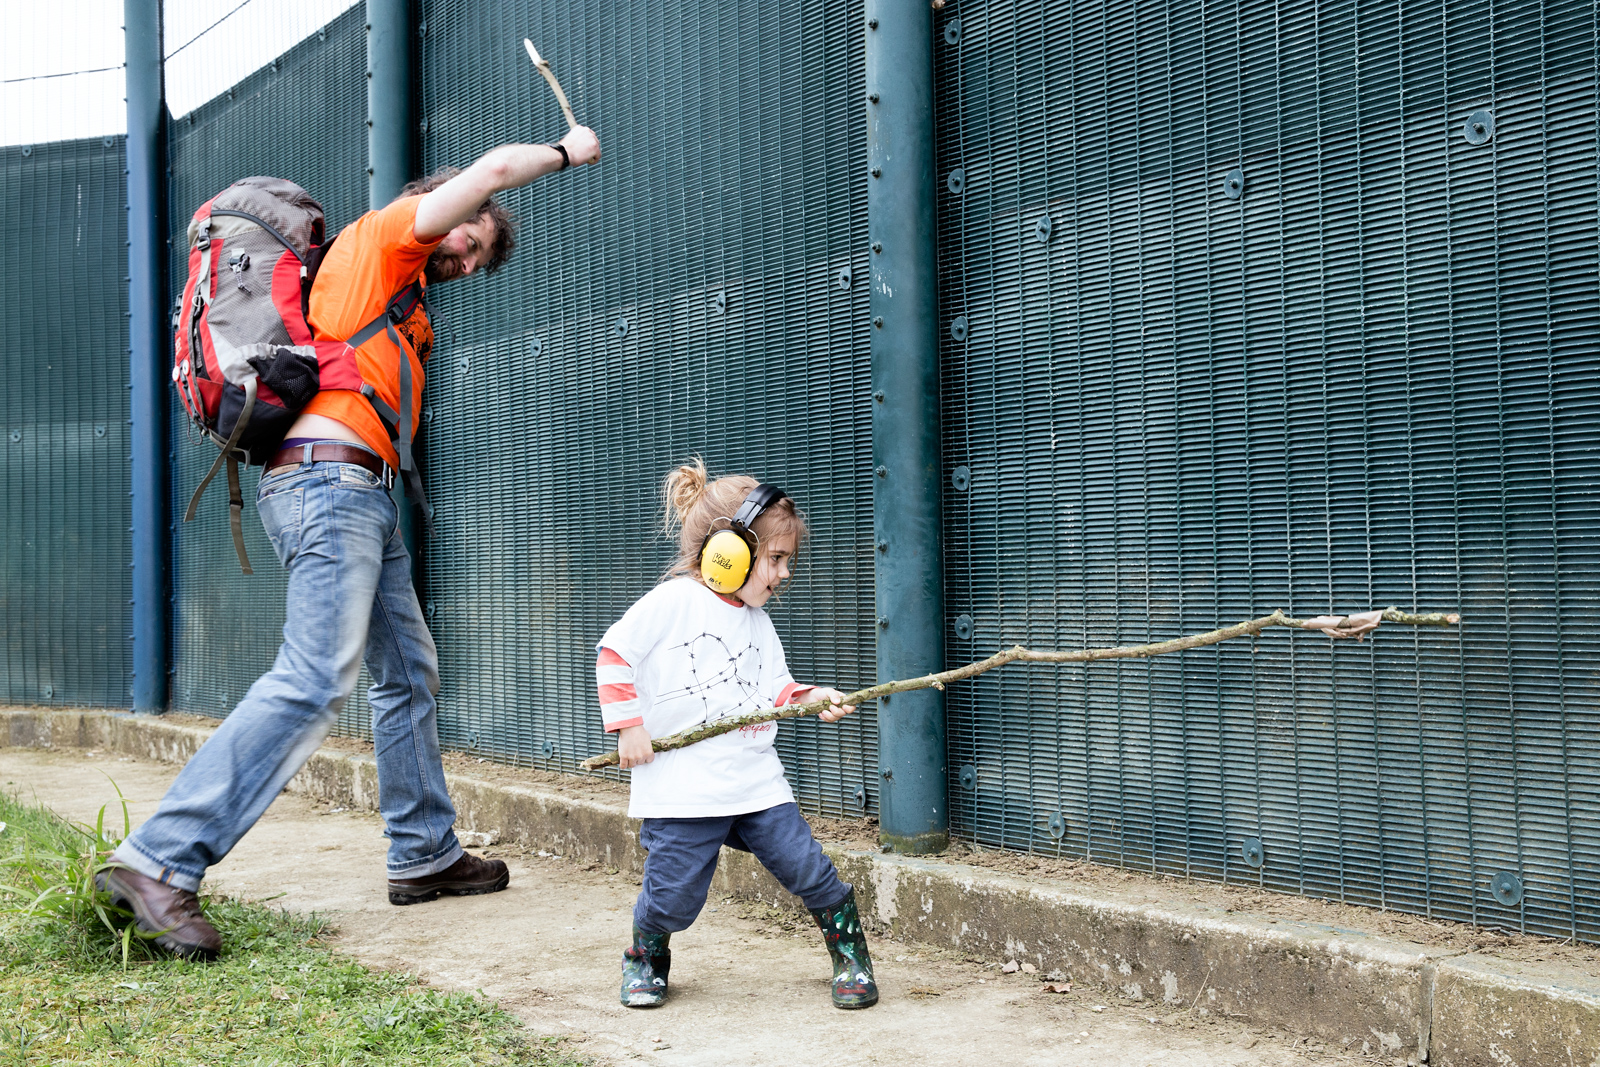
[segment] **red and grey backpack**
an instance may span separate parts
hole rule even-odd
[[[173,381],[192,422],[222,450],[190,500],[184,521],[193,520],[200,497],[222,466],[227,465],[233,540],[243,573],[252,573],[242,540],[242,498],[238,463],[267,464],[300,412],[321,389],[356,389],[372,403],[396,447],[408,489],[428,512],[412,453],[411,370],[395,328],[420,306],[428,313],[421,284],[415,281],[390,297],[385,311],[347,340],[316,340],[308,323],[309,299],[318,268],[334,240],[326,239],[323,207],[298,185],[277,177],[248,177],[233,184],[197,209],[188,228],[189,268],[184,293],[176,309]],[[401,411],[392,410],[361,377],[354,350],[384,330],[399,353]]]

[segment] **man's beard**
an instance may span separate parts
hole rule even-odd
[[[429,258],[425,266],[424,275],[430,285],[452,280],[460,275],[459,262],[456,258],[445,253],[441,250],[436,250]]]

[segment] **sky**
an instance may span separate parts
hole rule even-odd
[[[119,134],[126,131],[124,57],[123,0],[0,0],[0,145],[28,144]],[[181,117],[315,32],[360,0],[165,0],[166,91],[170,110]]]

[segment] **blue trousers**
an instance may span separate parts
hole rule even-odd
[[[677,819],[644,818],[639,843],[648,850],[641,891],[634,909],[634,925],[647,934],[673,933],[690,927],[703,908],[722,845],[752,853],[787,890],[800,898],[807,908],[829,908],[841,903],[853,888],[841,880],[833,864],[823,852],[795,803],[788,803],[751,813],[720,817]]]
[[[419,878],[446,869],[463,854],[453,831],[455,813],[445,786],[436,722],[437,654],[414,591],[395,504],[376,476],[358,465],[318,462],[261,478],[257,504],[263,525],[289,575],[284,640],[274,664],[176,777],[155,814],[116,848],[115,860],[180,889],[197,890],[208,868],[224,858],[322,742],[355,685],[363,658],[369,668],[380,807],[391,840],[387,865],[390,878]]]

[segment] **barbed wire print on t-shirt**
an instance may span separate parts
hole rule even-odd
[[[672,647],[669,652],[683,652],[687,657],[692,681],[686,686],[662,695],[658,700],[666,700],[683,696],[700,698],[704,706],[706,722],[766,706],[760,692],[763,660],[760,647],[748,643],[737,655],[719,635],[704,633],[680,645]],[[724,688],[731,691],[724,696],[735,699],[731,705],[716,711],[709,695]]]

